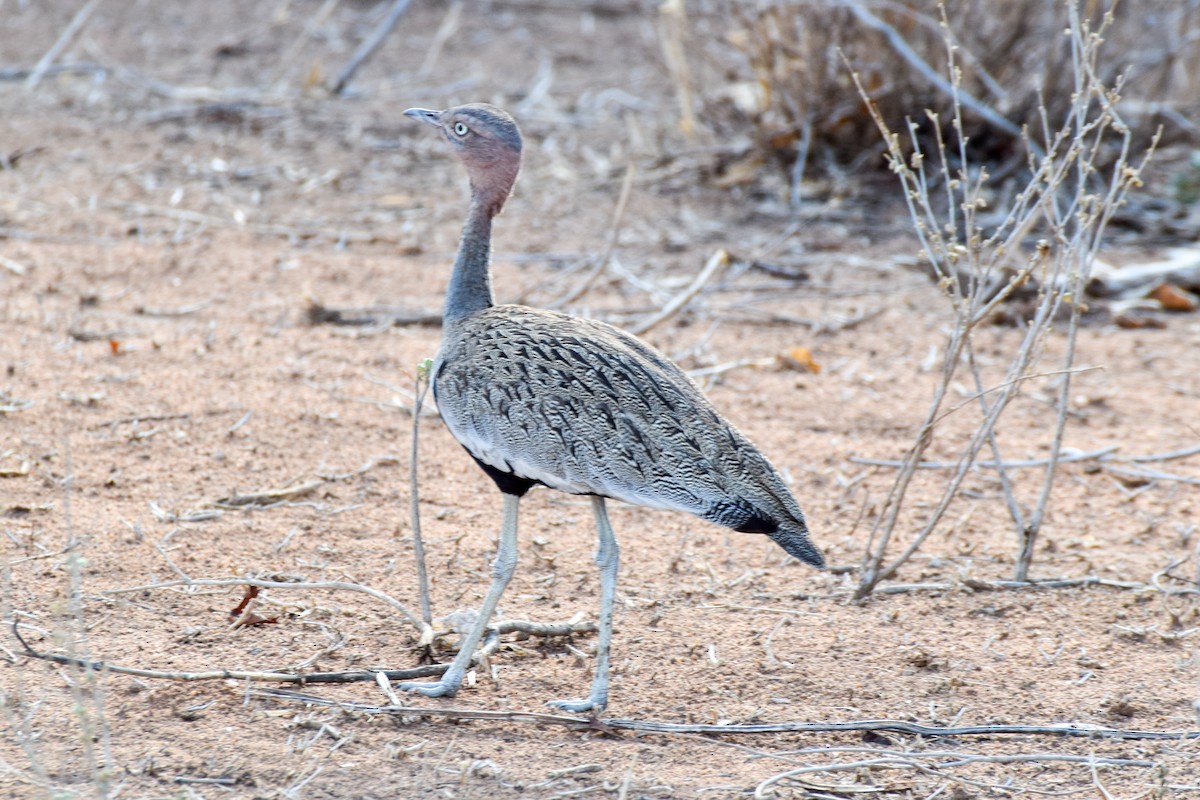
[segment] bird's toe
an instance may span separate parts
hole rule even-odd
[[[432,682],[401,682],[394,685],[395,689],[403,691],[416,693],[428,697],[454,696],[459,685],[446,681],[434,681]]]
[[[606,702],[592,697],[575,700],[565,700],[549,701],[545,704],[565,712],[582,714],[590,712],[594,716],[598,714],[604,710]]]

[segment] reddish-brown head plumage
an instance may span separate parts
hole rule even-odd
[[[405,110],[405,115],[431,125],[438,129],[467,170],[475,198],[492,214],[499,213],[512,190],[521,164],[522,137],[515,122],[505,111],[488,104],[476,103],[449,108],[441,111],[417,108]]]

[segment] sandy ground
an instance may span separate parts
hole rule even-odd
[[[6,624],[15,618],[33,647],[153,671],[331,671],[418,666],[417,632],[386,601],[354,590],[265,589],[253,611],[271,622],[231,629],[241,586],[162,586],[183,578],[357,583],[417,608],[409,502],[410,397],[418,364],[437,350],[438,327],[310,325],[309,308],[386,306],[437,313],[465,204],[464,177],[432,138],[398,113],[405,107],[489,99],[515,111],[528,137],[525,173],[495,233],[497,294],[543,305],[573,289],[605,242],[627,162],[640,166],[610,271],[570,309],[629,325],[647,317],[687,284],[717,247],[740,257],[680,315],[646,335],[688,369],[727,366],[701,378],[713,401],[785,472],[835,570],[820,574],[788,559],[763,537],[732,533],[684,516],[612,504],[612,519],[623,546],[609,718],[694,724],[895,719],[930,725],[1075,725],[1150,731],[1195,730],[1200,666],[1196,589],[1199,494],[1181,480],[1124,481],[1092,462],[1063,466],[1033,568],[1036,578],[1098,578],[1112,585],[991,591],[971,586],[1010,577],[1017,543],[994,471],[973,471],[943,524],[881,594],[850,602],[871,523],[895,472],[850,459],[898,459],[911,442],[934,385],[929,356],[945,343],[946,307],[936,288],[897,258],[916,252],[901,213],[817,190],[801,219],[788,212],[782,178],[724,190],[705,179],[706,148],[680,139],[652,15],[498,3],[486,14],[466,7],[440,53],[429,55],[447,6],[415,7],[342,99],[299,88],[338,69],[376,18],[352,2],[306,30],[318,3],[266,3],[247,19],[234,3],[103,4],[59,62],[124,65],[137,71],[48,75],[35,90],[0,82],[0,254],[0,516]],[[0,796],[240,798],[567,797],[741,797],[789,769],[876,761],[775,785],[775,796],[997,797],[1059,792],[1081,797],[1183,797],[1200,790],[1200,741],[1083,739],[1031,734],[923,738],[895,733],[603,733],[508,718],[466,721],[357,711],[261,696],[272,683],[103,674],[33,659],[3,634]],[[1159,329],[1125,330],[1101,322],[1084,329],[1077,363],[1067,447],[1149,456],[1196,445],[1200,320],[1178,314]],[[486,587],[501,497],[432,415],[421,420],[420,510],[436,617],[477,606]],[[597,593],[588,502],[539,489],[523,501],[521,566],[500,607],[505,619],[593,618]],[[592,636],[506,642],[455,699],[403,699],[423,708],[543,713],[545,700],[581,695],[590,681]],[[34,65],[75,13],[73,4],[6,4],[0,16],[3,65]],[[1007,458],[1038,459],[1048,452],[1054,378],[1032,381],[999,430]],[[894,550],[899,550],[937,502],[946,471],[920,472]],[[968,387],[959,387],[963,409],[944,420],[929,457],[951,459],[975,423]],[[998,375],[1018,331],[998,325],[980,336],[984,372]],[[375,684],[291,687],[329,700],[388,705]],[[308,490],[210,514],[218,500],[304,485]],[[1040,470],[1017,472],[1021,502],[1035,502]],[[1195,480],[1200,458],[1156,465]],[[819,374],[779,359],[807,347]],[[235,87],[253,87],[261,103],[228,102]],[[438,641],[437,658],[450,658],[453,636]],[[212,96],[169,87],[210,87]]]

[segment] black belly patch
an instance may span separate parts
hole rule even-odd
[[[778,529],[778,524],[773,520],[759,516],[754,515],[737,525],[733,529],[738,532],[748,533],[769,534],[776,532]]]
[[[502,493],[521,497],[525,494],[534,486],[540,484],[540,481],[529,479],[504,471],[486,463],[477,458],[472,453],[472,457],[483,470],[496,484]]]

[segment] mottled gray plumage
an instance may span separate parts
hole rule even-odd
[[[464,638],[458,655],[440,681],[399,685],[433,697],[455,693],[516,565],[519,499],[536,483],[573,494],[590,495],[599,537],[597,560],[601,575],[601,605],[595,676],[588,698],[554,703],[565,710],[598,712],[607,704],[609,655],[619,551],[607,517],[605,497],[656,508],[684,511],[742,532],[766,534],[790,554],[814,566],[824,567],[823,555],[810,543],[803,513],[778,474],[753,444],[722,418],[694,384],[674,363],[638,339],[605,323],[517,305],[493,304],[489,257],[492,220],[506,202],[520,167],[521,139],[516,123],[504,111],[484,103],[439,110],[409,109],[404,114],[436,127],[467,169],[471,187],[471,202],[446,296],[442,344],[435,362],[432,383],[441,416],[454,436],[493,479],[504,495],[504,515],[492,583],[474,627]]]
[[[629,334],[604,323],[517,305],[492,306],[447,326],[433,375],[438,409],[453,434],[476,459],[503,472],[574,494],[593,494],[655,508],[685,511],[724,526],[768,535],[793,556],[819,567],[825,562],[809,541],[802,512],[778,474],[752,443],[720,416],[689,378],[670,360]]]

